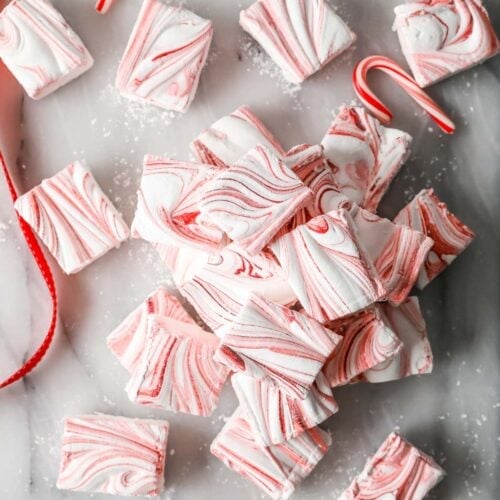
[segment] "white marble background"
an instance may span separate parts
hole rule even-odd
[[[435,355],[434,374],[381,385],[359,385],[335,391],[342,410],[325,424],[334,437],[330,452],[293,498],[315,500],[336,498],[391,429],[399,428],[412,442],[435,456],[449,474],[429,498],[492,500],[498,497],[499,408],[499,287],[500,216],[499,137],[500,57],[433,87],[429,92],[451,113],[459,128],[453,137],[444,136],[389,79],[373,77],[374,86],[397,111],[394,125],[414,135],[413,154],[382,203],[382,214],[392,216],[421,188],[431,186],[478,235],[470,249],[443,275],[420,294]],[[88,45],[96,60],[95,67],[83,77],[40,102],[25,101],[18,175],[21,191],[27,190],[79,157],[87,159],[101,185],[131,222],[142,157],[146,152],[163,153],[187,159],[189,140],[220,116],[245,103],[253,107],[286,148],[302,142],[318,143],[340,103],[353,101],[350,73],[354,62],[367,54],[382,53],[403,61],[395,34],[391,32],[392,9],[398,0],[330,0],[359,37],[357,47],[297,89],[283,83],[275,69],[237,25],[238,11],[252,0],[188,0],[181,3],[215,22],[215,40],[195,102],[187,116],[178,116],[122,101],[112,86],[118,61],[140,5],[140,0],[121,0],[106,17],[94,13],[92,0],[56,0],[56,4]],[[55,490],[63,417],[70,415],[96,411],[129,416],[151,416],[169,419],[171,427],[164,499],[260,499],[259,491],[232,473],[208,452],[209,444],[237,403],[227,387],[217,413],[207,419],[144,409],[129,402],[123,390],[128,376],[107,350],[104,339],[114,326],[160,282],[168,282],[168,276],[146,243],[130,241],[75,276],[66,277],[55,267],[61,303],[60,325],[55,344],[44,364],[19,384],[0,393],[0,500],[85,499],[85,495]],[[7,376],[35,346],[48,320],[48,298],[20,237],[4,184],[0,181],[0,376]],[[16,135],[15,95],[3,84],[0,95],[3,104],[0,112],[1,142]],[[485,0],[495,26],[500,31],[500,0]]]

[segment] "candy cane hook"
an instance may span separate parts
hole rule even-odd
[[[355,67],[353,74],[353,85],[358,96],[365,106],[383,123],[388,124],[392,119],[392,113],[369,88],[367,82],[367,74],[372,69],[376,69],[382,71],[392,77],[395,82],[407,92],[409,96],[423,108],[439,126],[445,133],[452,134],[455,130],[455,124],[438,105],[435,101],[430,98],[418,85],[415,80],[396,63],[392,60],[383,56],[369,56],[358,63]]]

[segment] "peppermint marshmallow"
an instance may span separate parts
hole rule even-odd
[[[144,0],[142,7],[117,72],[116,85],[119,91],[125,96],[138,101],[152,104],[168,110],[186,112],[195,96],[201,73],[207,58],[213,32],[212,22],[180,7],[167,5],[159,0]]]
[[[398,35],[403,52],[418,84],[423,88],[459,72],[481,63],[499,53],[500,45],[486,10],[481,0],[419,0],[396,6],[394,29]]]
[[[279,388],[294,397],[305,399],[324,363],[336,348],[341,337],[306,315],[268,301],[253,294],[249,299],[233,323],[219,329],[216,333],[222,340],[215,354],[216,360],[227,365],[231,370],[244,373],[255,378],[276,384]]]
[[[145,346],[147,331],[147,324],[148,316],[152,314],[158,315],[185,323],[198,326],[185,310],[177,297],[169,293],[165,287],[161,286],[148,296],[145,301],[141,304],[124,319],[107,338],[107,344],[110,349],[124,367],[132,373],[137,366]]]
[[[203,217],[224,231],[235,244],[250,255],[255,255],[267,245],[279,230],[283,226],[291,219],[298,209],[311,200],[312,193],[285,163],[270,150],[260,145],[251,150],[234,165],[224,170],[205,185],[200,196],[199,206]]]
[[[30,97],[34,99],[40,99],[48,95],[85,72],[93,66],[93,59],[81,40],[50,2],[46,0],[13,0],[0,13],[0,57]]]
[[[77,272],[85,267],[113,248],[118,246],[129,237],[129,230],[119,213],[99,187],[92,174],[85,165],[77,161],[18,198],[15,204],[16,211],[34,230],[58,262],[65,273],[69,274]]]
[[[350,46],[355,40],[355,36],[343,21],[328,5],[324,0],[311,0],[307,2],[300,0],[258,0],[240,14],[240,24],[242,28],[255,38],[274,61],[281,69],[285,78],[294,83],[300,83],[322,68]]]
[[[98,414],[67,418],[64,423],[61,464],[57,485],[58,489],[128,496],[156,496],[162,492],[164,483],[164,471],[169,423],[163,420],[136,419]]]
[[[410,152],[411,136],[400,130],[384,127],[363,108],[353,107],[343,107],[329,128],[321,143],[324,148],[324,153],[334,172],[336,182],[342,193],[355,203],[365,209],[375,212],[381,199],[408,156]]]
[[[219,395],[229,372],[228,368],[212,359],[219,342],[216,336],[203,330],[193,322],[186,322],[159,315],[149,315],[147,319],[144,347],[140,355],[140,360],[126,388],[129,398],[136,403],[176,412],[180,412],[203,416],[209,416],[216,406]]]
[[[210,449],[211,453],[221,460],[227,467],[253,483],[274,500],[284,500],[289,498],[294,492],[297,487],[310,473],[327,452],[331,442],[330,436],[325,432],[317,427],[305,431],[297,437],[283,443],[262,448],[255,440],[250,427],[239,407],[212,443]]]
[[[474,233],[452,213],[448,209],[446,205],[434,193],[432,189],[422,191],[404,208],[400,212],[394,220],[395,223],[407,226],[428,236],[434,241],[433,245],[418,276],[417,283],[418,288],[422,289],[437,276],[463,252],[470,244],[474,237]]]
[[[427,494],[444,476],[444,471],[431,457],[422,452],[396,433],[391,433],[374,455],[368,460],[361,474],[354,480],[350,486],[341,496],[338,500],[378,500],[384,498],[393,498],[399,500],[422,500]]]
[[[213,167],[186,162],[150,155],[146,155],[144,159],[143,170],[140,187],[137,194],[137,206],[132,226],[132,237],[164,245],[187,246],[205,250],[218,246],[224,236],[222,230],[202,219],[198,205],[201,189],[216,173]]]

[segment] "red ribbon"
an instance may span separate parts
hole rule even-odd
[[[42,249],[37,239],[30,226],[16,213],[20,227],[30,251],[33,256],[45,282],[51,298],[52,311],[50,324],[43,340],[41,344],[33,355],[25,362],[23,366],[5,380],[0,383],[0,389],[4,388],[18,381],[31,372],[41,361],[47,352],[53,340],[57,322],[57,315],[58,305],[57,294],[53,275]],[[18,197],[13,181],[2,154],[0,153],[0,162],[13,203]]]

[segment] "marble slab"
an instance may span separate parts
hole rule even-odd
[[[434,374],[381,385],[360,384],[335,391],[341,410],[323,426],[332,432],[333,444],[328,454],[293,497],[298,500],[335,499],[391,430],[397,428],[415,444],[434,456],[449,474],[428,498],[447,500],[491,500],[498,498],[500,381],[499,357],[500,291],[500,179],[499,156],[500,118],[500,57],[430,88],[429,92],[457,121],[457,134],[447,137],[398,89],[385,76],[373,75],[373,86],[396,111],[394,125],[414,135],[413,153],[380,206],[383,215],[392,216],[421,188],[430,187],[479,235],[472,245],[447,271],[420,294],[435,356]],[[287,149],[300,142],[318,143],[338,107],[355,99],[349,76],[355,61],[368,54],[383,53],[403,62],[396,36],[391,30],[395,0],[330,0],[358,36],[357,46],[299,87],[285,83],[272,63],[237,25],[239,9],[249,6],[252,0],[187,0],[180,3],[215,22],[214,45],[191,111],[182,116],[128,102],[119,97],[112,84],[117,66],[141,0],[120,0],[105,17],[94,13],[92,0],[54,1],[97,59],[93,70],[43,101],[23,101],[22,147],[18,148],[19,92],[15,86],[7,86],[5,70],[1,67],[0,147],[7,147],[11,163],[18,159],[17,179],[21,191],[27,190],[76,159],[86,158],[101,185],[130,223],[133,213],[142,157],[147,152],[187,159],[189,140],[216,119],[242,104],[250,104]],[[76,275],[66,277],[54,266],[61,300],[60,321],[55,344],[44,364],[20,383],[0,393],[0,500],[77,500],[86,496],[55,489],[64,416],[96,411],[114,414],[168,418],[171,425],[164,500],[225,499],[251,500],[261,498],[260,493],[210,455],[209,444],[237,404],[229,386],[224,391],[220,406],[212,417],[206,419],[142,408],[129,402],[123,389],[129,376],[106,348],[105,337],[135,305],[160,283],[171,284],[170,278],[147,243],[132,240]],[[18,231],[4,183],[0,181],[0,376],[5,377],[26,358],[47,325],[49,300]],[[486,0],[496,31],[500,31],[500,0]],[[111,497],[95,495],[96,500]]]

